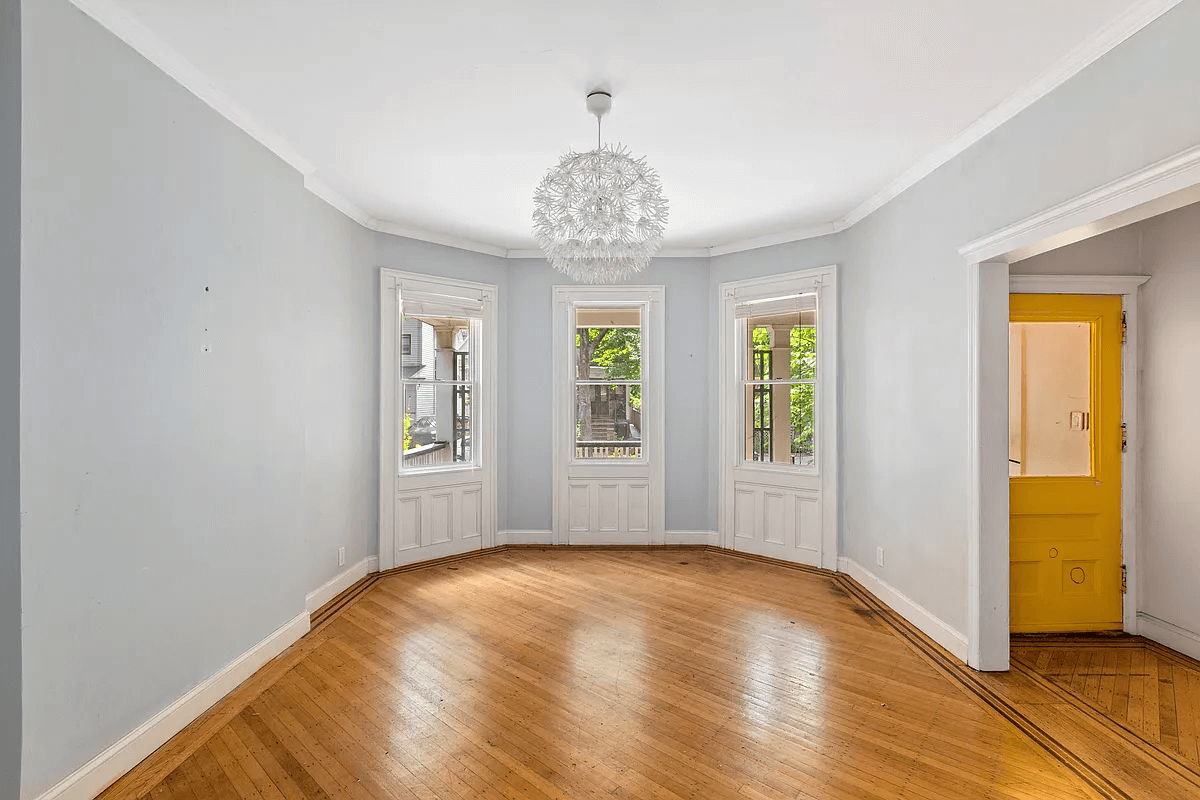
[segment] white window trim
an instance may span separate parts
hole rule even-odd
[[[381,571],[394,567],[394,514],[398,480],[413,488],[482,481],[485,502],[482,548],[494,547],[497,524],[497,360],[498,335],[496,307],[497,287],[493,285],[380,268],[380,325],[379,554]],[[400,472],[398,447],[401,433],[398,429],[400,341],[398,291],[443,297],[449,309],[457,302],[481,306],[481,310],[470,313],[482,315],[482,333],[477,361],[479,388],[479,407],[475,416],[481,427],[479,462],[472,464]]]
[[[821,567],[837,571],[838,537],[840,520],[839,470],[840,464],[838,386],[839,349],[838,338],[838,276],[836,264],[823,267],[720,284],[718,291],[719,309],[718,339],[719,379],[719,473],[718,522],[720,547],[733,549],[734,470],[754,470],[773,475],[817,475],[819,479],[822,512]],[[765,467],[742,461],[741,379],[735,373],[735,307],[745,302],[798,293],[816,293],[818,305],[817,322],[817,440],[816,467]]]
[[[554,501],[552,511],[555,544],[566,542],[567,499],[565,490],[572,470],[594,471],[598,475],[617,474],[624,470],[648,468],[651,486],[650,537],[652,544],[662,544],[664,540],[665,514],[664,504],[665,420],[665,340],[664,287],[659,285],[616,286],[553,286],[552,401]],[[649,425],[648,435],[643,431],[641,459],[575,459],[574,406],[575,357],[572,333],[575,306],[602,307],[607,306],[641,306],[643,310],[642,335],[642,356],[643,414]]]

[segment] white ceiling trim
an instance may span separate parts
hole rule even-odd
[[[1182,1],[1178,0],[1144,0],[1095,33],[1036,79],[1001,102],[944,145],[923,158],[889,185],[852,211],[839,222],[844,229],[854,225],[957,156],[1093,63]]]
[[[1183,0],[1143,0],[1089,38],[1038,78],[996,106],[945,145],[932,152],[875,195],[836,221],[704,248],[663,249],[657,257],[695,257],[722,255],[838,233],[856,224],[1017,115],[1171,9]],[[285,139],[264,126],[217,88],[199,70],[159,36],[130,15],[112,0],[70,0],[74,5],[303,175],[305,188],[366,228],[409,238],[507,258],[543,257],[540,250],[510,250],[371,216],[315,175],[315,166],[302,157]]]
[[[781,244],[834,234],[844,230],[850,226],[843,219],[834,222],[815,225],[774,234],[761,236],[743,240],[728,244],[709,247],[708,252],[713,256],[724,255]]]
[[[155,33],[138,21],[112,0],[70,0],[73,4],[215,110],[302,174],[307,175],[314,171],[314,166],[295,151],[289,142],[260,124],[245,110],[209,82],[204,74]]]
[[[1050,249],[1029,250],[1033,245],[1053,237],[1068,236],[1065,240],[1054,240],[1053,247],[1062,246],[1095,234],[1086,227],[1118,214],[1125,222],[1139,221],[1151,215],[1128,215],[1130,211],[1150,204],[1153,211],[1164,213],[1187,203],[1193,187],[1200,186],[1200,146],[1186,150],[1070,200],[1055,206],[959,248],[959,252],[971,264],[994,260],[1013,261]],[[1166,206],[1156,204],[1166,198],[1173,200]],[[1081,231],[1081,235],[1071,236],[1075,231]]]
[[[710,248],[700,247],[696,248],[664,248],[655,254],[654,258],[686,258],[707,257],[711,255]],[[505,254],[505,258],[516,259],[532,258],[545,259],[545,254],[540,249],[510,249]]]

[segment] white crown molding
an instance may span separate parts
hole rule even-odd
[[[159,36],[129,14],[114,0],[70,0],[74,5],[177,82],[302,174],[307,175],[314,171],[314,166],[300,155],[285,139],[262,125],[245,110],[214,86],[202,72]]]
[[[398,236],[485,254],[501,257],[506,257],[508,251],[504,248],[425,229],[415,228],[393,222],[371,217],[365,226],[373,230]]]
[[[813,225],[778,233],[766,235],[715,246],[708,248],[710,255],[715,256],[724,255],[830,235],[843,231],[848,227],[843,220]]]
[[[653,258],[686,258],[707,257],[711,255],[709,248],[701,247],[694,248],[664,248],[655,254]],[[540,249],[510,249],[505,252],[505,257],[511,259],[544,259],[545,255]]]
[[[1143,0],[1088,38],[1036,79],[995,106],[951,140],[919,161],[882,190],[849,213],[839,222],[845,229],[856,224],[969,148],[1064,83],[1175,6],[1183,0]]]
[[[835,221],[704,248],[666,248],[657,257],[664,258],[702,257],[728,254],[834,234],[850,228],[1017,115],[1183,0],[1142,0],[1086,40],[1031,83],[1011,95],[955,137],[919,161],[890,184],[843,217]],[[373,217],[314,174],[316,167],[305,159],[281,136],[268,129],[217,88],[198,69],[155,33],[129,14],[114,0],[70,0],[74,5],[303,175],[305,188],[370,230],[506,258],[542,258],[541,251],[505,248]]]
[[[989,235],[964,245],[958,251],[971,263],[980,263],[997,259],[1015,260],[1014,255],[1022,258],[1033,254],[1029,247],[1052,237],[1066,237],[1058,245],[1070,243],[1071,233],[1114,215],[1125,215],[1126,221],[1132,221],[1127,212],[1144,205],[1155,203],[1156,214],[1162,212],[1161,200],[1181,192],[1187,192],[1200,183],[1200,145],[1150,165],[1138,171],[1020,221]]]

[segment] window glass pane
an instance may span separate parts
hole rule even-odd
[[[793,384],[790,388],[790,405],[789,409],[791,422],[790,455],[792,464],[800,466],[815,466],[815,384]]]
[[[1010,476],[1087,476],[1092,474],[1091,394],[1091,324],[1086,322],[1012,322],[1010,328]]]
[[[802,466],[815,466],[815,384],[761,384],[751,383],[746,386],[745,461]]]
[[[408,468],[473,461],[472,448],[472,392],[469,384],[424,384],[417,382],[402,385],[403,411],[403,467]]]
[[[642,424],[642,388],[640,384],[593,384],[576,386],[576,458],[636,458],[641,456]]]
[[[798,311],[787,311],[750,317],[747,321],[747,341],[749,353],[747,360],[747,380],[813,380],[816,376],[816,310]]]
[[[611,308],[595,309],[581,308],[576,310],[576,380],[640,380],[642,376],[641,363],[641,308]]]
[[[423,314],[419,316],[404,316],[402,323],[402,361],[401,379],[407,381],[434,380],[473,380],[470,371],[473,367],[469,354],[472,344],[472,333],[473,321],[466,318]]]

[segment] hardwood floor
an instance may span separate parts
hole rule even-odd
[[[1200,797],[1200,785],[1161,760],[1138,752],[1114,730],[1097,735],[1048,681],[1029,671],[984,676],[968,670],[846,577],[703,549],[660,549],[649,551],[512,549],[365,580],[317,614],[313,631],[106,791],[104,800],[131,798],[297,800],[301,798],[796,798],[987,798]]]
[[[1200,662],[1140,637],[1121,636],[1035,636],[1014,638],[1012,656],[1021,666],[1052,682],[1057,688],[1084,701],[1085,707],[1111,721],[1146,743],[1183,762],[1200,779]]]

